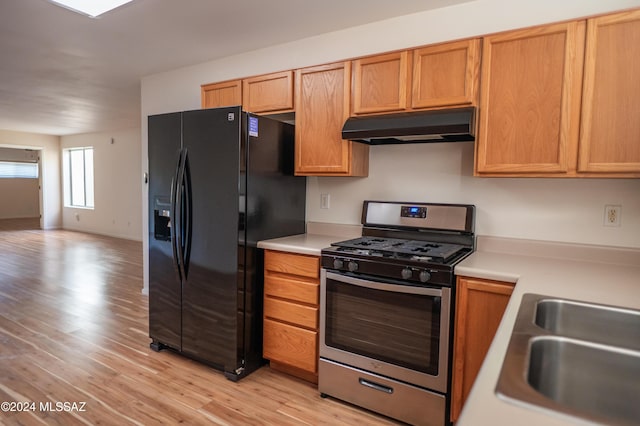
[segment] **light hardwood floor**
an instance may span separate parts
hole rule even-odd
[[[104,425],[151,424],[284,425],[390,425],[396,422],[330,398],[321,399],[314,385],[274,371],[266,366],[236,383],[227,380],[220,372],[167,351],[154,352],[149,349],[147,299],[142,293],[142,243],[68,231],[17,230],[20,226],[0,222],[0,402],[10,403],[9,411],[5,403],[0,412],[0,424],[7,425]]]

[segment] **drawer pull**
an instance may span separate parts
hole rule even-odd
[[[393,388],[379,384],[372,382],[362,378],[359,378],[359,383],[364,386],[389,394],[393,394]]]

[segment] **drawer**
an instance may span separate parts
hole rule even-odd
[[[299,369],[313,373],[317,371],[318,350],[317,349],[317,332],[306,330],[291,325],[280,323],[265,318],[263,330],[263,357],[267,359],[290,365]]]
[[[289,274],[316,279],[319,279],[319,268],[320,260],[318,256],[311,256],[267,250],[265,253],[265,271],[269,271]]]
[[[281,298],[313,305],[317,307],[319,302],[319,283],[312,283],[290,279],[286,276],[274,275],[265,276],[264,291],[265,295]]]
[[[311,329],[317,330],[318,326],[318,308],[307,306],[291,302],[265,297],[264,300],[264,314],[265,318],[276,319]]]
[[[450,423],[445,422],[446,404],[445,396],[428,390],[372,373],[341,364],[322,358],[319,362],[319,379],[318,388],[319,392],[377,412],[416,426],[439,426]]]

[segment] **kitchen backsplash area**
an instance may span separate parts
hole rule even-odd
[[[640,179],[479,178],[473,176],[473,143],[461,143],[383,146],[372,147],[370,153],[370,170],[368,178],[309,177],[307,183],[307,221],[350,224],[360,224],[362,201],[366,199],[374,200],[419,201],[475,204],[477,208],[476,233],[480,235],[626,247],[640,247]],[[617,227],[604,226],[605,205],[621,205],[621,225]],[[329,194],[329,209],[321,208],[321,194]]]

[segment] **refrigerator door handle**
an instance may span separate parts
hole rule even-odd
[[[178,156],[174,178],[172,179],[171,190],[171,241],[174,263],[177,269],[179,278],[182,282],[183,274],[180,259],[180,222],[180,208],[181,192],[180,188],[181,184],[180,177],[180,171],[182,167],[182,149],[181,149]]]
[[[179,167],[177,180],[176,191],[177,195],[176,200],[176,206],[177,216],[175,221],[178,228],[176,231],[177,239],[176,237],[177,259],[182,280],[186,280],[185,259],[185,177],[186,149],[182,148],[180,154]]]
[[[182,202],[184,206],[183,212],[185,217],[181,217],[181,231],[184,237],[184,242],[182,256],[182,263],[183,273],[186,279],[188,275],[191,246],[192,226],[192,199],[191,176],[188,155],[188,151],[185,147],[184,152],[183,167],[183,182],[184,198]]]

